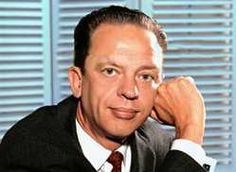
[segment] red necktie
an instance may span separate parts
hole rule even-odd
[[[123,158],[123,156],[120,152],[116,151],[117,152],[112,152],[112,153],[109,157],[107,161],[112,164],[113,167],[112,172],[121,172],[121,165]]]

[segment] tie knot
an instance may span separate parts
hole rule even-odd
[[[114,152],[112,152],[112,153],[109,157],[107,161],[112,164],[113,167],[112,172],[121,172],[121,165],[123,158],[123,156],[120,152],[116,151]]]

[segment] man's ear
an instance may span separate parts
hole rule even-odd
[[[68,77],[70,85],[71,90],[73,94],[76,98],[80,98],[81,94],[82,86],[82,75],[81,71],[79,67],[70,67],[68,71]]]

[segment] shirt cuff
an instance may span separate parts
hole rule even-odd
[[[171,148],[171,150],[176,150],[181,151],[187,154],[191,157],[198,163],[203,167],[210,172],[214,172],[217,161],[214,159],[210,157],[207,157],[205,152],[204,150],[200,145],[193,142],[189,140],[183,139],[177,139],[173,141]]]

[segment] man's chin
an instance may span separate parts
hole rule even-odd
[[[131,134],[132,136],[132,133],[128,133],[128,134],[123,135],[125,134],[120,135],[116,134],[117,135],[111,135],[107,136],[108,139],[117,143],[122,144],[127,140],[127,137],[128,139]]]

